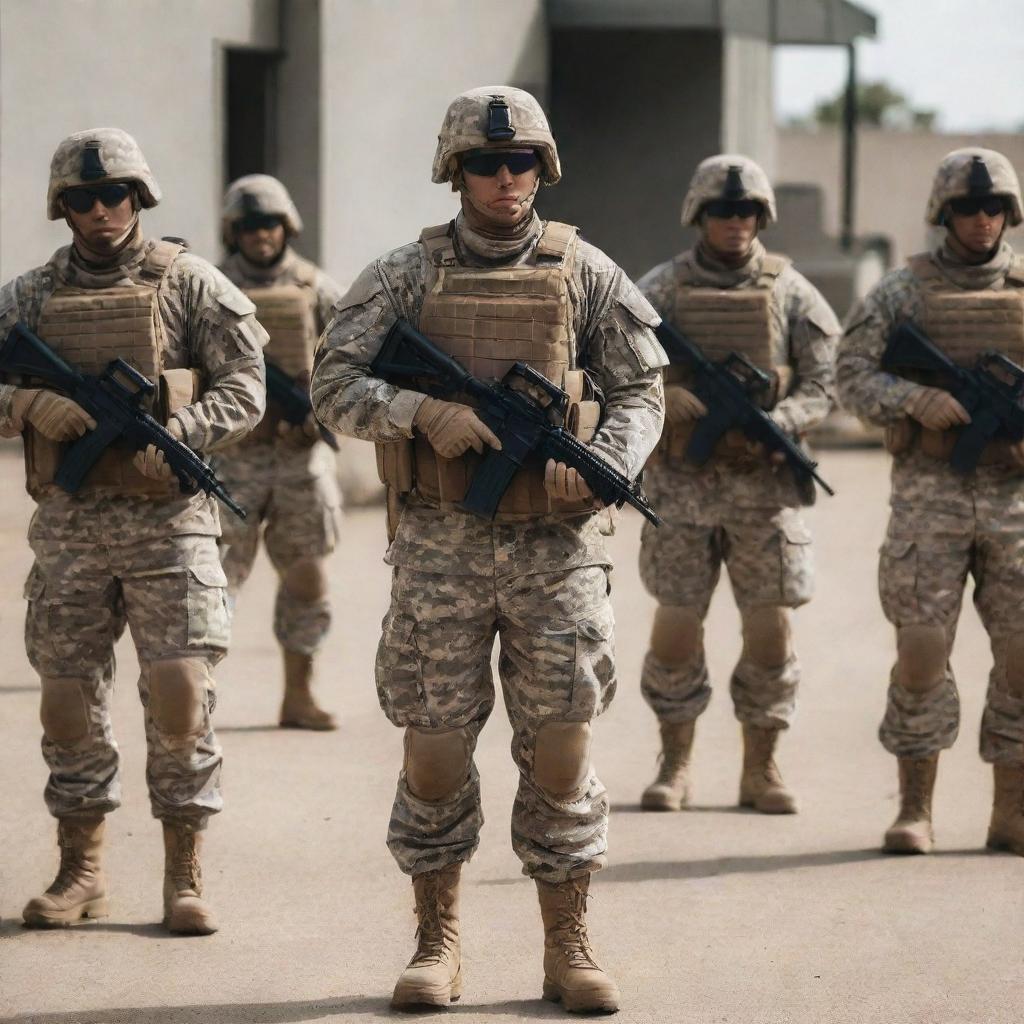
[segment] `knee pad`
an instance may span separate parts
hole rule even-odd
[[[566,795],[578,790],[589,775],[592,732],[589,722],[548,722],[538,729],[535,747],[533,773],[535,783],[542,789],[558,795]]]
[[[921,624],[897,627],[897,665],[895,677],[897,683],[910,692],[923,693],[939,685],[945,677],[948,653],[946,631],[942,626]]]
[[[650,644],[651,652],[658,661],[671,666],[687,664],[698,657],[703,647],[703,622],[696,608],[691,607],[662,605],[656,609]]]
[[[291,565],[283,574],[283,585],[288,594],[296,600],[305,603],[312,603],[321,600],[327,592],[327,581],[322,559],[303,559]]]
[[[85,736],[89,730],[90,719],[81,680],[70,677],[52,677],[42,676],[41,684],[40,718],[46,738],[59,746],[70,746]]]
[[[206,722],[206,694],[212,683],[208,663],[198,658],[179,658],[151,662],[148,667],[150,716],[157,731],[168,736],[187,736],[203,732]]]
[[[1005,658],[1005,676],[1007,688],[1014,697],[1024,697],[1024,635],[1014,635],[1007,643]]]
[[[745,654],[756,664],[764,668],[777,668],[785,665],[791,654],[789,612],[787,608],[780,606],[758,606],[742,610],[742,626]]]
[[[410,727],[405,732],[405,760],[404,767],[407,786],[414,796],[425,801],[439,801],[454,794],[467,780],[470,770],[472,745],[468,732],[464,728],[432,730]]]

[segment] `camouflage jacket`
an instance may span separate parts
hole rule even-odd
[[[579,241],[571,285],[578,359],[604,391],[607,400],[602,424],[590,447],[632,479],[639,473],[660,435],[663,418],[663,398],[659,368],[667,361],[652,332],[660,320],[622,270],[597,248]],[[328,428],[366,440],[384,442],[412,437],[412,420],[424,394],[399,388],[371,376],[368,368],[392,323],[401,316],[417,325],[423,300],[427,272],[424,248],[417,242],[392,251],[367,266],[334,309],[334,319],[321,339],[312,380],[313,403],[318,417]],[[519,256],[496,265],[476,256],[464,245],[457,245],[458,258],[468,266],[530,265],[543,223],[538,219]]]
[[[265,388],[261,350],[267,336],[255,319],[253,304],[207,261],[185,251],[175,258],[158,292],[157,304],[168,349],[184,355],[182,362],[203,372],[204,390],[199,400],[174,414],[182,428],[184,442],[198,451],[211,452],[245,434],[259,422],[265,408]],[[0,289],[0,336],[4,336],[19,319],[35,331],[45,302],[60,284],[99,289],[139,280],[137,272],[150,245],[140,235],[121,254],[113,267],[97,271],[83,264],[71,246],[59,249],[47,264],[24,273]],[[89,511],[101,506],[121,508],[129,519],[135,518],[130,509],[138,510],[139,531],[216,533],[220,530],[212,500],[200,494],[161,503],[138,497],[67,495],[60,492],[42,502],[33,522],[33,531],[73,533],[81,516],[83,529],[90,520]],[[11,436],[21,428],[12,418],[13,385],[0,385],[0,434]]]
[[[776,366],[790,365],[794,371],[794,388],[771,412],[772,418],[786,431],[795,435],[804,433],[824,419],[835,404],[835,359],[841,327],[834,313],[819,291],[789,264],[777,279],[773,291],[773,308],[778,321],[778,337],[785,350],[778,352]],[[750,287],[760,277],[765,248],[755,239],[751,259],[740,267],[728,267],[717,261],[701,247],[685,251],[674,258],[653,268],[636,283],[661,317],[672,323],[677,295],[683,281],[697,281],[702,286],[725,289]]]

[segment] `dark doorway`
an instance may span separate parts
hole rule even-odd
[[[249,173],[275,173],[277,160],[276,145],[276,76],[279,52],[228,48],[226,52],[226,89],[225,162],[227,182]]]

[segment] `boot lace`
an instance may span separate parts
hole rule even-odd
[[[81,875],[87,871],[83,854],[80,848],[80,837],[78,832],[69,827],[59,829],[58,842],[60,850],[60,863],[57,876],[47,891],[49,895],[65,895],[79,882]]]
[[[440,887],[437,880],[432,879],[426,886],[422,898],[415,906],[419,924],[416,931],[417,948],[410,965],[430,965],[448,961],[448,950],[445,932],[441,917],[440,896]]]
[[[558,933],[558,941],[563,950],[570,967],[585,969],[600,969],[594,959],[587,935],[585,917],[588,896],[576,883],[569,883],[564,902],[559,908]]]
[[[191,890],[199,896],[202,891],[202,882],[200,865],[194,840],[190,834],[185,833],[180,836],[176,846],[172,875],[177,891]]]

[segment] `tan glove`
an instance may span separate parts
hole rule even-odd
[[[13,397],[12,410],[14,417],[24,423],[30,424],[46,438],[53,441],[65,441],[80,437],[97,426],[95,420],[72,399],[47,390],[31,389],[18,389]]]
[[[428,397],[419,406],[413,418],[413,427],[423,434],[437,453],[444,458],[455,458],[466,452],[470,447],[482,454],[486,445],[498,450],[502,447],[499,440],[470,407],[456,403]]]
[[[699,398],[691,391],[681,385],[671,384],[665,387],[665,420],[667,425],[671,427],[678,427],[697,420],[707,414],[707,408]]]
[[[927,428],[933,430],[944,430],[971,422],[971,417],[961,404],[948,392],[939,388],[921,386],[908,397],[903,406],[904,411]]]
[[[143,476],[156,480],[170,480],[174,476],[173,471],[166,461],[163,452],[157,449],[155,445],[149,445],[143,450],[137,451],[133,458],[133,465]],[[183,440],[183,432],[178,422],[173,419],[167,424],[167,430],[178,440]]]
[[[320,438],[319,426],[312,411],[301,424],[293,424],[283,419],[278,424],[276,430],[278,437],[288,446],[298,448],[309,448]]]
[[[577,502],[593,497],[593,492],[576,469],[568,467],[565,463],[560,462],[556,463],[554,459],[549,459],[546,464],[544,484],[547,492],[551,498],[562,501]]]

